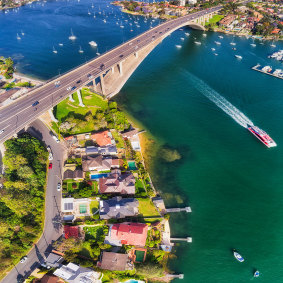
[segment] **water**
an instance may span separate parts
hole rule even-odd
[[[255,39],[256,47],[250,46],[251,40],[226,35],[220,40],[217,33],[207,33],[207,37],[203,37],[201,32],[185,29],[174,33],[155,48],[135,72],[115,99],[153,134],[158,144],[177,149],[183,159],[169,163],[164,161],[158,154],[154,156],[151,171],[156,187],[160,189],[168,207],[191,205],[193,213],[171,214],[172,237],[192,236],[194,242],[178,244],[174,249],[178,257],[170,262],[171,268],[177,272],[186,274],[183,282],[203,283],[247,282],[254,280],[261,282],[282,282],[283,243],[281,239],[283,231],[283,194],[282,189],[283,145],[283,81],[249,69],[258,63],[282,69],[282,63],[266,58],[271,52],[283,48],[282,43],[276,43],[277,48],[272,48],[268,42],[261,44]],[[97,55],[87,42],[95,40],[101,53],[150,27],[150,22],[144,23],[144,18],[135,18],[141,27],[130,32],[131,27],[123,20],[124,30],[117,25],[115,16],[108,15],[106,25],[98,15],[99,8],[110,14],[112,7],[107,8],[108,1],[86,1],[79,2],[69,1],[47,2],[43,8],[40,2],[21,8],[18,13],[0,14],[0,53],[6,56],[16,56],[18,70],[42,78],[49,78],[58,74],[58,68],[63,72],[85,61]],[[277,144],[276,148],[268,149],[238,123],[239,117],[242,124],[249,120],[270,134]],[[237,262],[232,255],[232,248],[237,249],[245,259],[244,263]],[[68,39],[71,27],[77,38],[73,43]],[[262,273],[258,279],[252,279],[254,267]],[[92,12],[91,3],[94,3],[97,17],[89,16],[88,9]],[[22,29],[26,35],[18,43],[16,36]],[[115,15],[122,15],[118,8],[113,7]],[[231,41],[236,43],[237,52],[232,50]],[[235,53],[244,57],[241,61],[234,58]],[[84,51],[83,55],[78,52],[80,44]],[[215,48],[218,56],[214,55],[210,48]],[[194,40],[201,41],[202,45],[195,45]],[[58,54],[51,52],[54,44]],[[59,42],[65,43],[63,47],[57,46]],[[215,41],[221,41],[221,45],[215,45]],[[229,112],[236,120],[230,119]],[[174,45],[182,45],[179,50]],[[191,33],[187,38],[185,32]]]

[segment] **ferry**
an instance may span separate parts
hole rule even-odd
[[[263,143],[269,148],[272,147],[276,147],[277,145],[269,135],[264,131],[260,129],[256,126],[252,126],[248,125],[248,130],[255,136]]]
[[[234,250],[233,252],[234,256],[239,262],[243,262],[244,260],[244,258],[238,253]]]

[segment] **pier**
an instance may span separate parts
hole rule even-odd
[[[188,213],[191,212],[192,212],[191,207],[186,207],[184,208],[172,208],[166,209],[166,213],[171,213],[180,212],[184,211]]]
[[[268,75],[272,76],[276,78],[283,79],[283,77],[281,77],[270,72],[266,72],[261,70],[261,69],[258,68],[262,66],[259,64],[257,64],[257,65],[251,68],[251,69],[265,74]]]
[[[172,280],[173,279],[184,279],[184,274],[167,274],[166,277]]]
[[[170,241],[185,241],[189,243],[193,242],[192,241],[192,238],[191,237],[187,237],[185,238],[170,238]]]

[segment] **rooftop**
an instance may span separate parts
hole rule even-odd
[[[104,251],[102,255],[102,259],[101,262],[98,263],[98,266],[102,269],[113,270],[120,271],[129,270],[133,268],[133,266],[129,260],[128,255],[126,254],[122,254],[110,252],[106,252]]]

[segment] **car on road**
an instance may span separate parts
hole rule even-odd
[[[71,89],[71,87],[69,87],[68,86],[67,91],[70,91]]]
[[[29,257],[25,256],[21,258],[20,263],[24,263],[28,258]]]
[[[52,134],[53,139],[58,143],[60,142],[57,136],[53,135]]]
[[[38,105],[39,103],[39,101],[35,101],[32,105],[34,107]]]
[[[52,169],[53,165],[52,163],[49,163],[49,169]]]
[[[53,160],[53,156],[52,152],[49,152],[48,160],[49,158],[49,160]]]
[[[57,191],[61,191],[61,183],[58,183],[57,186]]]
[[[118,57],[123,58],[124,55],[122,54]]]
[[[86,76],[90,79],[92,79],[94,77],[90,74],[89,74]]]
[[[129,45],[130,46],[134,43],[130,42]]]
[[[77,84],[81,83],[81,80],[79,80],[76,82]]]
[[[0,130],[0,134],[2,134],[4,131],[5,130]]]
[[[100,67],[101,70],[104,70],[105,69],[105,65],[103,64],[101,64]]]
[[[76,88],[76,86],[74,86],[70,89],[73,90],[77,89]]]

